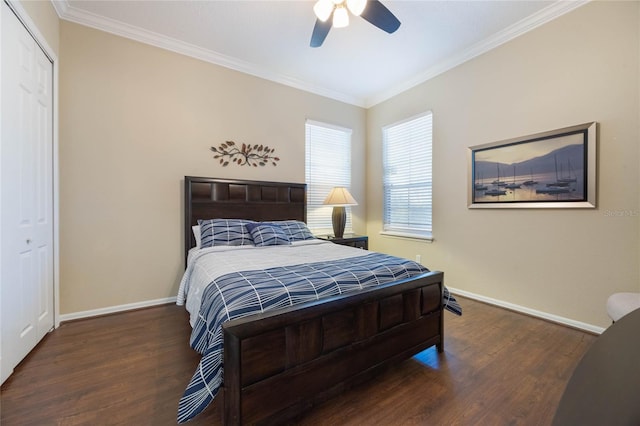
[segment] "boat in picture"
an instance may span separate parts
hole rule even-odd
[[[571,182],[564,182],[557,181],[545,185],[548,187],[568,187],[570,183]]]
[[[522,183],[522,185],[527,186],[532,186],[538,184],[538,182],[533,179],[533,172],[531,168],[530,173],[530,180],[527,180]]]
[[[562,176],[556,180],[560,183],[572,183],[577,181],[577,177],[574,170],[572,169],[571,165],[570,160],[566,160],[568,161],[569,176]],[[562,168],[560,174],[562,175]]]
[[[536,193],[541,194],[555,194],[568,193],[572,190],[568,187],[561,187],[557,186],[555,187],[551,186],[553,187],[549,187],[536,189]]]
[[[521,184],[517,184],[515,180],[516,172],[516,168],[514,164],[513,169],[514,169],[513,174],[513,182],[505,185],[505,188],[510,189],[516,189],[521,187]]]
[[[480,176],[480,180],[479,183],[476,175],[476,181],[474,185],[474,189],[478,191],[483,191],[488,189],[488,186],[484,184],[482,180],[482,176]]]
[[[562,180],[558,175],[558,167],[557,158],[555,154],[554,156],[554,157],[556,181],[551,183],[546,184],[547,189],[548,188],[565,188],[568,187],[571,182],[571,181]],[[563,192],[569,192],[571,191],[567,188],[567,191],[560,191]],[[558,192],[553,192],[556,193],[560,193]]]
[[[547,183],[545,188],[540,188],[536,189],[536,193],[541,194],[556,194],[567,193],[571,192],[571,188],[569,188],[569,182],[563,182],[559,180],[558,173],[557,157],[554,154],[556,181],[548,184]]]
[[[500,189],[499,187],[497,188],[493,188],[486,191],[485,192],[484,194],[486,195],[495,196],[506,195],[506,190]]]
[[[484,192],[485,195],[494,196],[506,195],[506,190],[504,190],[499,187],[504,186],[507,184],[504,182],[500,181],[499,165],[500,164],[496,163],[497,171],[497,179],[492,182],[496,187],[494,188],[489,189]]]

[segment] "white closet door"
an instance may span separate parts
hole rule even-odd
[[[2,3],[0,90],[2,100],[1,109],[1,235],[1,316],[0,329],[2,334],[0,379],[4,382],[16,366],[53,326],[53,184],[52,129],[53,123],[52,64],[28,32],[4,2]]]

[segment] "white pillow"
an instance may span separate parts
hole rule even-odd
[[[196,248],[200,248],[201,246],[201,233],[199,224],[194,226],[192,226],[192,229],[196,243]]]

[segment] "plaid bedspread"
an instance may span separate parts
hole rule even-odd
[[[202,411],[215,397],[223,380],[223,322],[233,319],[351,292],[418,275],[430,271],[416,262],[379,253],[374,253],[364,256],[338,260],[230,273],[215,279],[207,286],[203,294],[201,308],[191,336],[191,347],[204,355],[179,403],[178,412],[178,423],[186,422]],[[462,309],[445,288],[445,308],[459,315]]]

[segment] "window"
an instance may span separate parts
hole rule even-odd
[[[383,233],[395,235],[429,239],[432,237],[432,112],[427,112],[395,124],[390,125],[383,128],[383,172],[384,214]]]
[[[305,125],[306,133],[306,172],[307,194],[307,222],[310,229],[317,234],[333,234],[331,217],[333,208],[322,204],[334,186],[343,186],[350,189],[351,177],[351,129],[344,128],[308,120]],[[350,208],[347,208],[347,222],[344,233],[352,232]]]

